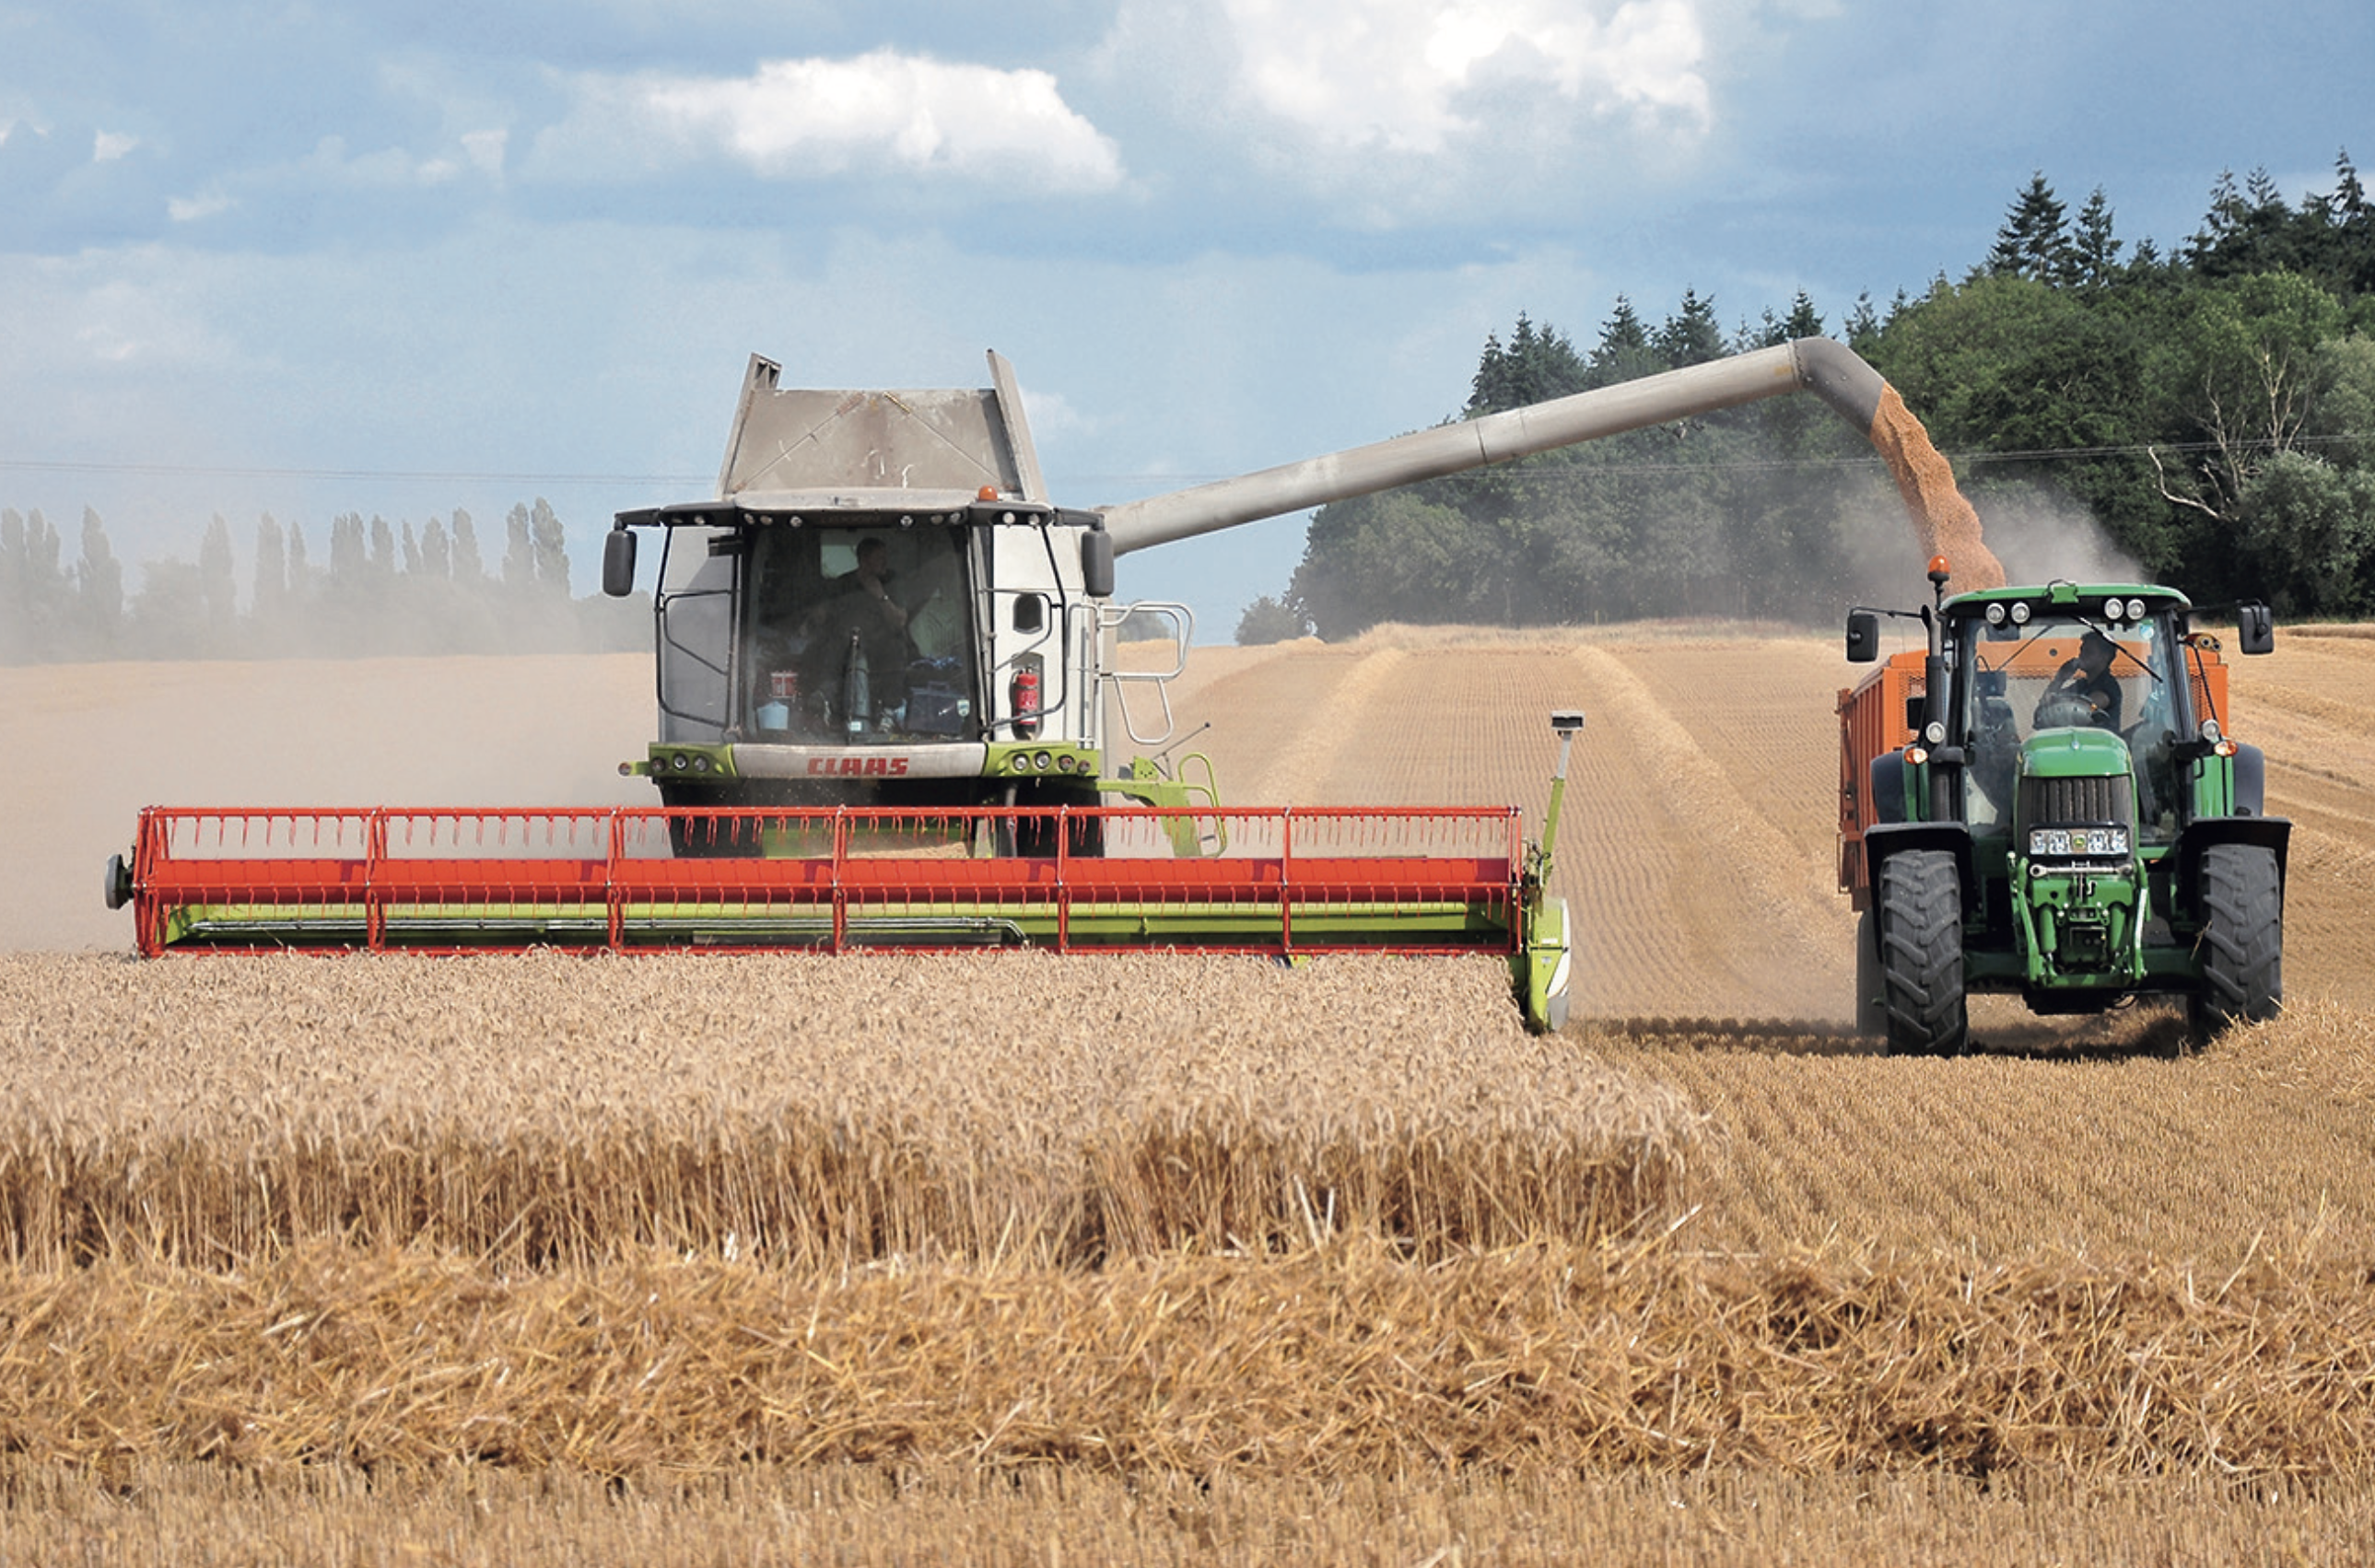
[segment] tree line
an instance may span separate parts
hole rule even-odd
[[[316,557],[301,525],[263,515],[254,528],[243,593],[230,523],[215,513],[192,560],[176,557],[145,561],[132,584],[96,511],[84,509],[76,554],[41,510],[0,509],[0,664],[116,659],[245,658],[450,653],[496,654],[643,648],[649,643],[648,600],[573,599],[564,526],[545,499],[514,506],[505,521],[501,557],[490,563],[467,511],[414,525],[347,513],[332,519]]]
[[[1990,253],[1957,282],[1942,273],[1920,297],[1858,298],[1833,330],[1807,294],[1725,332],[1714,301],[1692,290],[1656,325],[1622,295],[1588,348],[1522,313],[1507,338],[1487,337],[1460,419],[1812,336],[1838,336],[1885,375],[1929,430],[2015,577],[2104,575],[2172,583],[2203,603],[2263,596],[2291,617],[2352,618],[2375,613],[2375,213],[2345,150],[2330,191],[2289,204],[2265,173],[2218,176],[2199,230],[2166,253],[2148,238],[2128,245],[2099,186],[2074,216],[2041,171],[2013,199]],[[1888,475],[1861,436],[1810,398],[1786,397],[1320,508],[1287,591],[1247,610],[1238,640],[1347,636],[1384,620],[1536,625],[1709,614],[1822,623],[1850,601],[1903,602],[1920,589],[1920,561]]]

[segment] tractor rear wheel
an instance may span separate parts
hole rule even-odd
[[[2216,844],[2204,850],[2198,876],[2204,923],[2198,947],[2201,958],[2201,982],[2189,999],[2189,1032],[2195,1045],[2204,1044],[2232,1024],[2264,1021],[2276,1016],[2282,1006],[2282,886],[2274,852],[2263,845]]]
[[[1877,945],[1875,914],[1869,909],[1859,914],[1856,928],[1855,1005],[1855,1030],[1860,1038],[1878,1039],[1886,1033],[1885,985],[1881,971]]]
[[[1883,862],[1877,890],[1877,956],[1885,996],[1886,1047],[1891,1055],[1960,1055],[1967,1044],[1961,890],[1954,855],[1940,850],[1906,850]]]

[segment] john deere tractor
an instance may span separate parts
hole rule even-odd
[[[1879,662],[1883,615],[1919,621],[1924,645],[1895,654],[1841,697],[1842,744],[1840,878],[1858,911],[1858,1026],[1898,1055],[1957,1055],[1968,1047],[1967,994],[2016,993],[2036,1014],[2090,1014],[2148,994],[2182,997],[2197,1044],[2234,1022],[2270,1019],[2281,1007],[2282,919],[2289,822],[2265,814],[2263,753],[2232,738],[2221,645],[2183,595],[2166,587],[2065,582],[1948,595],[1948,561],[1932,561],[1932,603],[1915,610],[1851,610],[1845,643],[1850,662]],[[2274,622],[2264,604],[2231,607],[2242,654],[2271,652]]]

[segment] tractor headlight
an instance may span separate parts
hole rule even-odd
[[[2140,621],[2145,617],[2146,607],[2141,599],[2132,598],[2127,602],[2127,615],[2133,620]]]
[[[2032,618],[2032,611],[2030,607],[2026,601],[2016,602],[2012,606],[2010,613],[2013,622],[2016,625],[2026,625]]]
[[[2004,623],[2007,612],[2002,601],[1991,602],[1986,607],[1985,619],[1991,626],[2000,626]]]
[[[2129,831],[2125,826],[2095,827],[2041,827],[2030,829],[2028,853],[2032,858],[2123,858],[2129,854]]]

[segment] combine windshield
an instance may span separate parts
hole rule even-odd
[[[976,737],[975,675],[965,651],[973,646],[963,529],[810,526],[754,529],[746,565],[744,738],[804,745],[883,744]]]
[[[2116,623],[2078,616],[2041,616],[2025,624],[1972,622],[1969,818],[1975,829],[2009,824],[2021,746],[2037,733],[2062,728],[2092,728],[2120,735],[2128,746],[2137,773],[2139,830],[2145,842],[2166,842],[2175,836],[2177,803],[2169,749],[2183,722],[2184,680],[2171,680],[2173,640],[2162,617]]]

